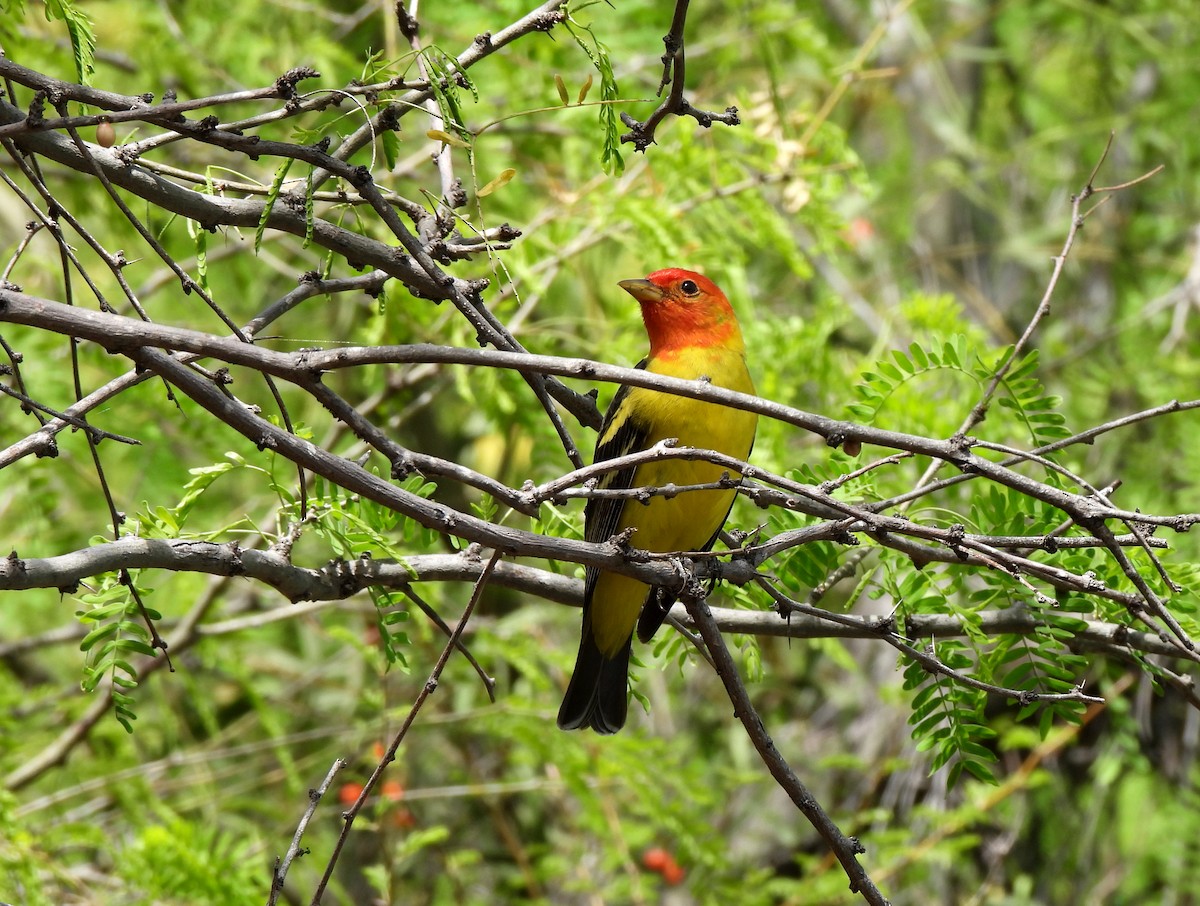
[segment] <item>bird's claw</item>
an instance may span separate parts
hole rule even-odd
[[[692,562],[686,558],[678,557],[672,557],[670,562],[674,568],[679,579],[680,587],[679,598],[684,601],[694,601],[706,599],[708,593],[705,589],[703,584],[696,576]]]

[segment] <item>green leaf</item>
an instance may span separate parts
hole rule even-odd
[[[80,644],[80,651],[89,651],[95,646],[97,642],[115,635],[118,629],[117,623],[107,623],[99,626],[87,633]]]
[[[916,342],[910,343],[909,351],[913,360],[918,368],[923,369],[927,367],[930,362],[929,358],[921,345]]]
[[[70,0],[45,0],[46,16],[48,20],[58,19],[64,22],[67,28],[77,74],[80,84],[90,85],[95,69],[95,36],[91,20],[87,15],[78,10]]]
[[[254,249],[256,254],[259,252],[262,240],[267,224],[288,172],[295,161],[291,157],[282,162],[276,171],[275,176],[269,189],[261,216],[255,232]]]
[[[384,157],[385,167],[388,171],[394,170],[398,163],[400,144],[399,139],[395,132],[391,130],[386,130],[380,135],[381,145]]]
[[[565,23],[569,32],[597,70],[601,79],[601,100],[609,103],[603,103],[598,107],[602,136],[601,167],[611,175],[620,175],[624,170],[624,162],[620,152],[620,133],[618,115],[614,102],[620,95],[607,48],[595,35],[590,26],[582,26],[571,19]]]

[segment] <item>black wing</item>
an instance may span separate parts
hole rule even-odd
[[[649,427],[621,409],[631,389],[624,384],[610,404],[600,431],[593,462],[598,463],[644,449],[649,435]],[[618,531],[624,507],[632,502],[627,499],[609,498],[590,498],[585,507],[585,540],[591,542],[605,542]],[[637,468],[629,467],[605,474],[597,482],[597,488],[626,490],[632,487]],[[598,570],[589,567],[586,571],[585,598],[589,600],[599,574]],[[647,365],[644,358],[636,367],[643,370]]]

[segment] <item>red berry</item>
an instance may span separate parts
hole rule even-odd
[[[668,852],[664,849],[660,847],[654,847],[645,851],[642,856],[642,866],[648,870],[656,872],[662,872],[666,866],[670,864],[674,861]]]
[[[339,801],[344,805],[353,805],[362,793],[364,788],[363,784],[355,782],[347,782],[341,786],[338,793]]]

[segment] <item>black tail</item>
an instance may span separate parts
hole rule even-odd
[[[641,643],[648,643],[665,620],[677,598],[678,593],[662,586],[653,586],[638,619],[636,635]]]
[[[575,668],[558,714],[557,724],[560,729],[571,730],[589,726],[600,734],[615,734],[626,722],[628,697],[627,680],[631,641],[627,640],[620,652],[611,658],[606,658],[597,647],[589,625],[585,624]]]

